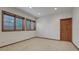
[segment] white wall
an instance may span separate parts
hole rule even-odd
[[[37,20],[37,35],[38,37],[42,37],[54,39],[60,40],[60,19],[72,17],[72,11],[67,12],[54,15],[50,15],[42,17]]]
[[[73,9],[73,14],[72,13],[72,12],[67,12],[59,14],[54,15],[50,15],[39,18],[37,21],[37,33],[36,32],[36,31],[22,31],[8,32],[2,32],[2,27],[1,29],[2,23],[1,22],[2,18],[1,14],[1,10],[4,10],[9,12],[14,13],[21,16],[27,17],[33,19],[35,18],[33,17],[29,15],[28,15],[22,11],[15,8],[4,8],[0,7],[0,46],[1,46],[15,42],[26,39],[33,37],[37,34],[37,35],[37,36],[42,37],[50,38],[60,40],[60,19],[65,18],[67,18],[72,17],[72,14],[73,16],[73,24],[72,22],[73,26],[73,41],[76,46],[79,47],[79,35],[78,37],[79,33],[79,25],[78,27],[79,23],[79,8],[75,8]]]
[[[74,8],[73,11],[73,24],[72,22],[73,26],[73,41],[75,45],[79,48],[79,8]]]
[[[1,11],[3,10],[16,14],[21,16],[31,18],[29,19],[34,19],[34,17],[33,17],[29,15],[28,15],[22,11],[15,8],[4,8],[0,7],[0,46],[1,46],[12,43],[22,40],[27,39],[33,37],[34,37],[36,32],[34,31],[17,31],[13,32],[15,31],[11,32],[2,32],[2,27],[1,29],[2,24],[1,19],[2,21],[2,17],[1,13],[2,15]]]

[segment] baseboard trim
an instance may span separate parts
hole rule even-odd
[[[39,38],[51,40],[59,41],[63,41],[61,40],[54,39],[42,37],[36,37],[34,38]],[[75,47],[79,52],[79,48],[72,42],[71,42]]]
[[[36,37],[38,36],[34,37],[33,37],[26,39],[19,41],[9,44],[2,46],[0,46],[0,48],[2,48],[8,46],[15,44],[26,41],[27,40],[29,40],[35,38],[39,38],[46,39],[50,40],[61,41],[61,40],[54,39],[42,37]],[[75,47],[79,52],[79,48],[72,42],[71,42]]]
[[[79,52],[79,49],[72,41],[72,43]]]
[[[8,46],[15,44],[26,41],[27,40],[29,40],[34,38],[36,37],[32,37],[30,38],[19,41],[12,43],[2,46],[0,46],[0,48],[2,48]]]
[[[51,40],[60,41],[60,40],[50,38],[40,37],[34,37],[37,38],[47,39]]]

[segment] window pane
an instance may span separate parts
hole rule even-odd
[[[35,25],[33,21],[31,21],[31,29],[34,30],[34,27]]]
[[[30,20],[26,20],[26,29],[29,30],[31,25],[31,24]]]
[[[22,19],[18,18],[16,18],[16,29],[21,30],[22,28]]]
[[[14,30],[14,17],[13,16],[5,15],[4,16],[4,29],[7,30]]]

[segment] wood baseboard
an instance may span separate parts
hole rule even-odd
[[[59,40],[50,38],[40,37],[36,37],[34,38],[38,38],[47,39],[52,40],[61,41]]]
[[[72,41],[72,43],[79,52],[79,49]]]
[[[15,44],[26,41],[27,40],[29,40],[35,38],[39,38],[46,39],[50,40],[61,41],[61,40],[54,39],[42,37],[36,37],[38,36],[34,37],[31,38],[27,39],[26,39],[16,42],[9,44],[2,46],[0,46],[0,48],[2,48],[8,46]],[[79,52],[79,48],[72,42],[71,42],[75,47]]]
[[[31,37],[33,38],[26,39],[19,41],[12,43],[2,46],[0,46],[0,48],[2,48],[8,46],[15,44],[26,41],[27,40],[29,40],[34,38],[36,37]]]
[[[49,38],[41,37],[34,37],[37,38],[47,39],[51,40],[62,41],[62,40],[53,39]],[[79,52],[79,48],[72,42],[71,42],[75,47]],[[69,40],[69,42],[70,42],[70,41]]]

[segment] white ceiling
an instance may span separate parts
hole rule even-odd
[[[18,7],[18,9],[19,9],[34,16],[35,17],[40,17],[51,14],[55,14],[59,13],[72,11],[72,7],[57,7],[56,6],[57,10],[54,10],[55,7],[31,7],[33,8],[29,7]],[[40,12],[40,16],[39,14]]]

